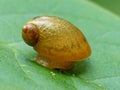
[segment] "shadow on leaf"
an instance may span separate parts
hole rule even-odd
[[[76,62],[73,68],[68,70],[55,70],[56,72],[60,72],[62,74],[70,76],[77,76],[86,72],[89,66],[89,62],[87,61],[90,59],[86,59],[86,60],[78,62]]]

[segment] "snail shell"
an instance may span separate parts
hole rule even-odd
[[[38,55],[36,59],[36,62],[46,67],[53,69],[55,68],[60,69],[68,69],[72,68],[73,65],[75,61],[79,61],[84,59],[91,55],[91,51],[90,47],[86,39],[80,30],[73,25],[69,22],[61,18],[53,16],[38,16],[29,21],[28,22],[25,26],[23,26],[22,32],[22,36],[24,40],[28,45],[33,46],[33,48],[37,51]]]

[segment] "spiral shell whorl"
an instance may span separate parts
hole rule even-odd
[[[35,46],[39,39],[39,32],[38,28],[33,24],[30,23],[26,24],[24,27],[23,25],[22,32],[22,36],[24,40],[27,44],[31,46]]]

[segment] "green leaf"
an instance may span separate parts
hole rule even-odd
[[[92,1],[107,9],[111,11],[117,15],[120,16],[120,0],[90,0]]]
[[[120,88],[120,64],[119,66],[120,60],[120,18],[98,6],[97,5],[85,0],[42,0],[0,0],[0,57],[0,90],[119,90]],[[76,62],[74,67],[70,70],[65,71],[53,70],[48,69],[34,62],[34,58],[38,55],[33,49],[33,48],[25,44],[21,36],[21,29],[24,24],[30,19],[36,16],[40,16],[41,15],[47,15],[58,16],[67,20],[68,20],[78,27],[83,32],[87,39],[92,49],[92,55],[87,59],[81,62]]]

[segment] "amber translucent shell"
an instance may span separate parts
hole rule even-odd
[[[72,68],[73,65],[75,61],[80,61],[90,56],[91,52],[90,46],[89,45],[86,39],[80,30],[74,26],[74,25],[67,21],[58,17],[48,16],[43,16],[41,17],[36,17],[31,20],[23,27],[22,34],[24,40],[28,45],[33,46],[33,48],[37,51],[38,55],[36,59],[36,62],[46,67],[53,69],[68,69]]]

